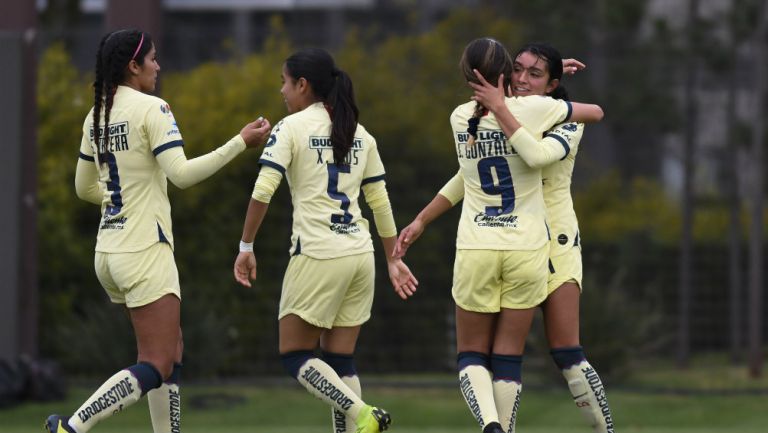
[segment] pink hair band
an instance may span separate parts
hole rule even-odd
[[[141,48],[144,40],[144,36],[142,31],[140,41],[131,59],[131,60],[135,60],[135,59]]]

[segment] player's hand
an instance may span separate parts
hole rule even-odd
[[[480,84],[469,82],[469,86],[474,90],[474,94],[471,99],[481,104],[494,113],[503,108],[505,104],[505,91],[503,83],[504,79],[504,74],[499,74],[497,85],[495,86],[491,84],[484,78],[480,72],[473,68],[473,71],[480,82]]]
[[[255,256],[253,252],[240,252],[236,258],[234,265],[234,277],[236,281],[246,287],[251,287],[251,281],[256,279],[257,271],[257,264]]]
[[[586,65],[578,60],[571,58],[563,59],[562,62],[563,69],[563,73],[569,75],[574,75],[578,71],[585,69]]]
[[[406,253],[410,245],[420,237],[424,230],[424,226],[422,222],[417,219],[412,222],[401,231],[394,248],[392,258],[397,259],[401,259]]]
[[[400,259],[388,260],[388,268],[390,280],[396,293],[404,300],[406,300],[415,294],[418,284],[418,282],[404,262]]]
[[[258,147],[266,142],[271,130],[271,125],[267,119],[260,117],[244,126],[240,133],[248,148]]]

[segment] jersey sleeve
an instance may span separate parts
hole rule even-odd
[[[102,191],[98,181],[98,168],[97,170],[94,148],[92,144],[92,130],[90,121],[93,111],[91,110],[83,125],[83,132],[80,145],[75,175],[75,186],[76,194],[80,199],[95,204],[101,204],[102,196]]]
[[[397,231],[389,198],[386,188],[385,182],[370,182],[362,185],[362,189],[364,194],[365,200],[372,210],[377,231],[380,237],[385,238],[393,237],[397,235]]]
[[[252,198],[263,203],[270,203],[272,197],[279,185],[282,179],[282,172],[268,166],[263,166],[259,173],[253,189]]]
[[[182,146],[170,146],[157,154],[156,159],[161,168],[171,182],[179,188],[184,189],[196,184],[212,175],[246,149],[245,142],[239,134],[223,145],[204,155],[188,160]]]
[[[528,96],[519,99],[526,114],[527,121],[526,125],[530,131],[545,131],[550,129],[555,125],[567,121],[570,117],[572,113],[572,106],[569,101],[559,100],[543,96]]]
[[[570,154],[575,154],[582,137],[584,129],[584,123],[569,122],[560,124],[545,134],[544,141],[548,141],[554,145],[555,141],[565,150],[565,156],[560,159],[565,159]]]
[[[163,99],[156,98],[150,106],[145,116],[145,124],[146,132],[150,145],[150,149],[155,156],[170,148],[183,146],[183,141],[175,119],[170,107]]]
[[[545,134],[544,139],[538,140],[524,128],[519,128],[508,140],[518,154],[529,167],[538,168],[548,165],[557,161],[565,159],[571,153],[570,141],[570,137],[559,129],[562,125]],[[574,130],[576,130],[575,124],[566,124],[573,125]]]
[[[439,194],[443,196],[450,201],[451,204],[454,205],[463,199],[465,193],[464,184],[464,179],[460,169],[459,172],[455,175],[440,189]]]
[[[378,150],[376,141],[371,136],[367,136],[372,146],[363,175],[361,185],[374,182],[380,181],[385,179],[385,170],[380,156]]]
[[[294,153],[294,141],[291,124],[284,119],[272,128],[272,132],[265,146],[259,161],[261,165],[273,168],[285,175],[286,170],[290,165],[293,159]]]

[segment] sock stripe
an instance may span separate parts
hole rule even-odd
[[[522,382],[521,378],[522,370],[522,355],[508,355],[492,354],[490,363],[494,381],[513,381],[518,383]]]
[[[174,363],[173,369],[171,374],[164,382],[164,383],[169,384],[178,384],[180,380],[180,375],[183,364],[179,363]]]
[[[557,366],[562,370],[564,370],[580,363],[586,360],[585,354],[581,346],[576,346],[574,347],[566,347],[553,349],[549,352]]]
[[[357,376],[356,366],[355,368],[354,358],[352,354],[341,354],[322,351],[321,354],[321,359],[329,365],[340,377]]]
[[[291,376],[298,379],[299,370],[309,359],[316,358],[315,353],[309,350],[301,350],[297,351],[294,351],[281,354],[281,359],[284,367]]]
[[[145,395],[150,390],[160,387],[164,383],[161,375],[155,366],[148,362],[143,361],[126,369],[135,377],[138,382],[141,389],[141,396]]]
[[[457,363],[459,372],[460,371],[471,365],[475,365],[490,369],[490,360],[489,355],[484,353],[467,351],[458,353],[457,358]]]

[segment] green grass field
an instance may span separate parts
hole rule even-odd
[[[256,386],[252,385],[208,386],[196,385],[185,387],[182,402],[183,432],[188,433],[331,433],[330,409],[294,383],[288,382],[283,385]],[[694,433],[765,433],[768,429],[768,394],[686,395],[641,393],[609,389],[609,396],[617,431],[625,433]],[[364,389],[366,401],[385,407],[393,416],[392,432],[411,433],[423,432],[476,433],[481,431],[474,423],[457,387],[388,387],[385,381],[377,381],[376,385]],[[550,390],[524,389],[518,424],[518,432],[548,433],[589,432],[564,387]],[[42,431],[42,421],[52,412],[71,413],[87,396],[91,389],[74,388],[65,401],[42,404],[25,404],[0,411],[0,433],[22,433]],[[105,421],[92,431],[108,433],[151,433],[147,404],[140,402],[121,414]]]

